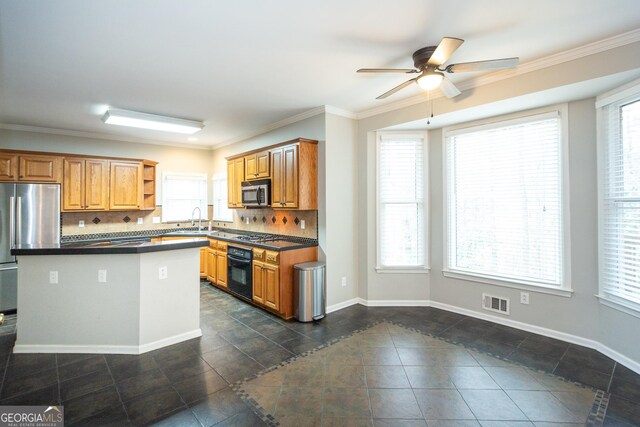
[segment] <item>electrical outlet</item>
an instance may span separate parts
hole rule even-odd
[[[85,221],[83,220],[79,220],[78,226],[80,227],[78,228],[84,228],[85,226]]]
[[[137,218],[137,224],[139,225],[143,225],[144,221],[143,218]]]
[[[523,304],[528,305],[529,303],[529,293],[527,292],[521,292],[520,295],[520,303]]]
[[[245,219],[245,224],[250,224],[250,219],[251,218],[247,217]]]
[[[164,266],[159,268],[159,278],[160,280],[167,279],[168,275],[168,271],[166,266]]]
[[[301,220],[300,223],[300,225],[301,229],[305,229],[305,220]]]
[[[101,283],[106,283],[107,281],[107,270],[101,269],[103,270],[98,270],[98,282]]]
[[[152,219],[153,224],[159,224],[160,222],[160,217],[158,216],[153,216]]]
[[[52,284],[58,284],[58,271],[50,271],[49,274],[49,283]]]
[[[341,281],[341,285],[342,287],[346,287],[347,285],[347,279],[346,277],[342,277]]]

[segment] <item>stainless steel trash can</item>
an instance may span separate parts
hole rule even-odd
[[[294,315],[298,321],[305,322],[322,319],[326,313],[326,267],[324,262],[309,262],[300,264],[294,265]]]

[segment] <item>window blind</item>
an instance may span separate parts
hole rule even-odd
[[[425,247],[424,201],[424,141],[422,136],[400,135],[387,135],[381,134],[378,143],[378,170],[379,258],[378,263],[380,267],[422,267],[426,264]]]
[[[207,199],[207,178],[206,174],[186,174],[164,173],[163,177],[162,198],[163,202],[162,207],[162,221],[166,222],[190,220],[194,209],[199,206],[202,214],[202,220],[208,220]],[[200,217],[196,211],[196,218]]]
[[[232,210],[228,208],[228,193],[227,178],[218,178],[213,180],[213,195],[214,199],[213,214],[213,219],[217,221],[233,221]]]
[[[563,265],[562,254],[561,147],[560,120],[556,112],[491,125],[460,130],[446,134],[447,199],[447,227],[448,241],[447,268],[452,271],[482,275],[504,280],[513,280],[534,285],[562,286]]]
[[[623,100],[605,106],[603,119],[606,142],[604,149],[603,215],[601,237],[603,241],[601,245],[601,289],[608,294],[640,305],[640,100],[636,97],[635,101]]]

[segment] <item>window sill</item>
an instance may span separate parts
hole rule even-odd
[[[377,266],[375,269],[377,273],[386,274],[430,274],[430,267],[383,267]]]
[[[635,317],[640,318],[640,306],[631,302],[621,301],[613,297],[611,297],[605,294],[596,294],[595,297],[598,298],[601,304],[608,307],[627,314]]]
[[[570,289],[547,286],[539,284],[534,284],[526,282],[510,281],[503,280],[487,276],[478,275],[474,274],[457,272],[449,270],[443,270],[442,274],[446,277],[469,281],[510,288],[524,290],[532,292],[554,295],[568,298],[572,297],[573,291]]]

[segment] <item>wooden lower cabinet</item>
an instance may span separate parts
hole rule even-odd
[[[263,267],[263,263],[255,261],[253,261],[252,283],[252,299],[255,303],[264,304],[264,284]]]
[[[216,267],[217,271],[216,282],[219,286],[226,288],[227,286],[227,256],[226,252],[222,252],[218,251],[216,255]]]
[[[257,261],[253,261],[253,301],[265,306],[276,311],[280,311],[280,270],[279,266]]]
[[[216,283],[216,272],[217,268],[216,257],[216,251],[210,247],[206,248],[207,255],[206,253],[207,263],[207,279],[212,283]]]
[[[208,269],[207,262],[206,254],[207,252],[207,248],[203,246],[200,250],[200,278],[206,278]]]

